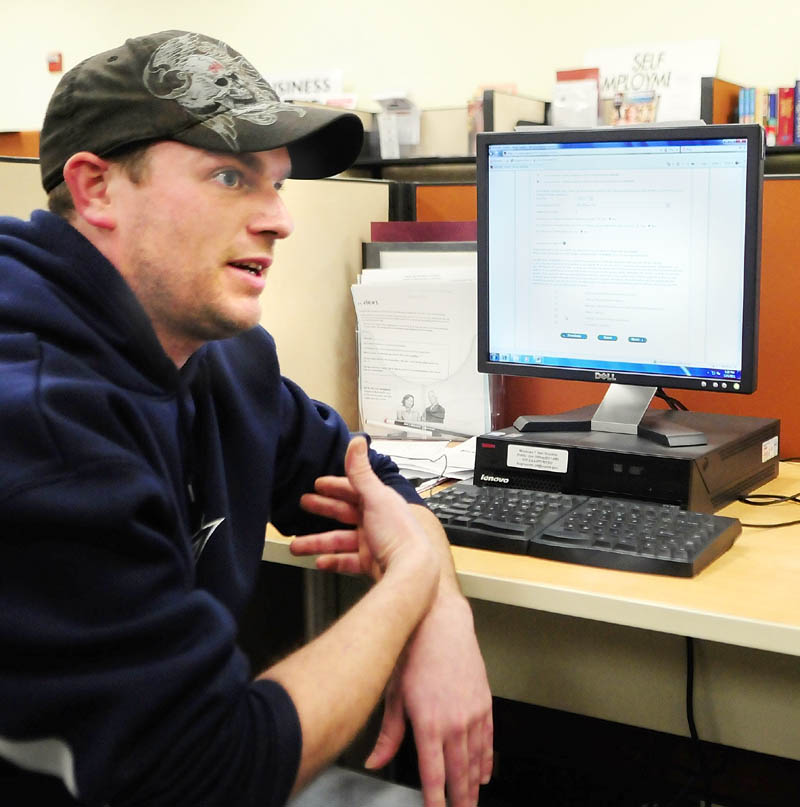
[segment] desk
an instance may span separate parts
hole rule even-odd
[[[680,735],[688,735],[685,716],[685,636],[696,637],[695,714],[700,737],[713,742],[800,760],[800,526],[767,530],[747,527],[731,549],[694,579],[683,579],[606,570],[453,546],[453,556],[463,591],[470,598],[493,692],[502,697]],[[749,523],[776,523],[800,518],[800,506],[788,503],[763,509],[735,503],[720,511]],[[264,560],[313,568],[313,561],[291,557],[287,539],[271,535],[265,544]],[[800,491],[800,465],[782,464],[779,476],[758,492],[789,493]],[[316,572],[311,576],[336,582],[341,603],[358,596],[363,587],[359,581]]]

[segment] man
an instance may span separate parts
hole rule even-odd
[[[339,173],[357,156],[363,133],[355,115],[283,105],[249,62],[222,43],[198,34],[169,31],[130,40],[120,48],[92,57],[65,75],[52,97],[41,133],[41,170],[52,213],[36,211],[29,222],[0,220],[0,548],[3,554],[0,620],[0,775],[4,804],[21,803],[124,805],[280,805],[347,745],[385,691],[384,723],[366,767],[382,767],[398,749],[407,715],[413,726],[426,805],[444,805],[445,780],[452,805],[474,805],[491,768],[491,701],[468,605],[458,591],[442,528],[390,462],[351,436],[338,415],[280,376],[272,340],[258,325],[259,300],[278,240],[289,236],[293,225],[278,193],[285,177],[312,178]],[[293,552],[317,555],[320,568],[370,574],[375,582],[366,595],[321,637],[253,678],[236,641],[237,621],[252,592],[267,520],[296,538]]]
[[[443,406],[439,403],[437,393],[433,390],[429,390],[428,395],[429,405],[425,408],[424,419],[427,422],[444,422],[445,410]]]

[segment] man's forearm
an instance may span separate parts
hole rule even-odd
[[[326,631],[310,643],[264,672],[262,676],[276,680],[288,691],[298,711],[303,739],[300,767],[294,789],[300,788],[349,744],[377,704],[401,652],[411,634],[429,607],[435,588],[432,582],[419,585],[429,571],[408,564],[405,568],[390,568],[380,582],[371,588],[364,597]]]
[[[437,517],[425,506],[413,504],[410,507],[414,516],[423,528],[430,539],[432,545],[440,558],[441,565],[440,586],[440,594],[461,593],[453,561],[450,545],[445,532]]]

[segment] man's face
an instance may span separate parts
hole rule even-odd
[[[135,183],[121,170],[113,168],[110,180],[117,235],[112,261],[130,284],[151,319],[165,351],[179,366],[205,341],[228,337],[258,324],[260,317],[260,297],[272,259],[275,240],[289,236],[293,225],[278,192],[291,167],[286,148],[241,155],[211,153],[171,141],[158,143],[149,148],[147,166],[141,182]]]

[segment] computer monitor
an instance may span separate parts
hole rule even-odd
[[[764,150],[763,131],[759,125],[690,125],[663,127],[619,127],[572,131],[533,126],[529,131],[477,135],[478,244],[478,367],[484,373],[611,383],[604,399],[593,413],[526,416],[514,422],[522,430],[590,430],[638,434],[668,445],[704,444],[704,435],[676,427],[648,404],[659,388],[668,387],[736,394],[751,393],[756,387],[761,209]]]

